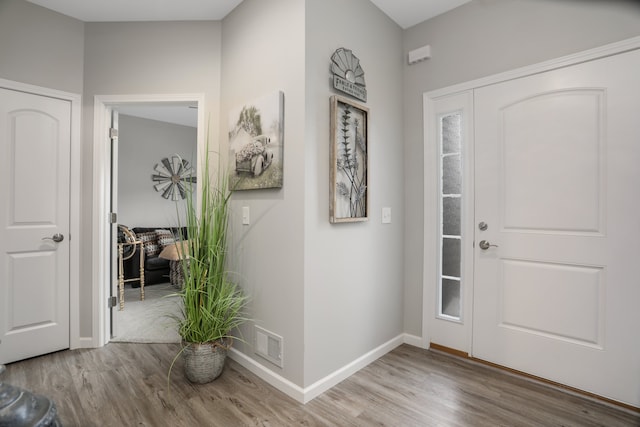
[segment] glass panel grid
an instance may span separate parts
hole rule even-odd
[[[461,317],[461,265],[462,243],[461,227],[462,205],[462,152],[462,116],[460,112],[456,112],[440,117],[439,123],[440,145],[440,226],[441,235],[440,248],[440,277],[438,289],[438,316],[445,319],[459,321]]]

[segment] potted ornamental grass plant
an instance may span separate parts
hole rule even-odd
[[[233,340],[232,331],[246,321],[243,311],[247,302],[247,298],[236,283],[231,280],[226,265],[228,250],[228,228],[230,193],[227,175],[219,171],[216,186],[211,183],[208,154],[202,172],[203,178],[197,187],[200,195],[200,203],[199,208],[193,191],[188,191],[186,197],[185,218],[186,236],[180,236],[176,246],[180,255],[180,266],[183,277],[182,289],[176,293],[182,299],[182,312],[178,320],[178,329],[182,342],[182,348],[172,363],[169,373],[178,357],[182,355],[184,362],[184,371],[188,380],[195,383],[205,383],[215,380],[222,372],[227,354]]]

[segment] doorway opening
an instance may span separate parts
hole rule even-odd
[[[172,120],[175,124],[177,111],[186,110],[186,116],[195,114],[196,147],[191,162],[196,166],[205,153],[204,110],[204,94],[179,94],[170,95],[95,96],[94,108],[94,215],[93,238],[94,292],[93,329],[96,345],[101,346],[110,341],[113,327],[117,328],[119,304],[113,305],[112,295],[117,296],[118,269],[116,244],[119,219],[117,211],[113,213],[112,208],[118,209],[118,186],[117,182],[118,170],[118,154],[117,133],[111,133],[112,118],[121,115],[129,122],[145,123],[151,121],[163,122],[170,126]],[[157,197],[160,202],[166,202],[159,193],[154,193],[151,177],[154,165],[172,154],[159,150],[151,149],[147,156],[153,164],[151,168],[141,167],[147,176],[150,193],[147,197]],[[163,216],[175,218],[176,208],[170,206]],[[196,180],[200,181],[199,168],[195,168]],[[168,214],[168,210],[172,210],[173,215]]]

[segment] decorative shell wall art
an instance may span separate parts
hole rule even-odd
[[[195,171],[190,165],[188,161],[183,159],[179,155],[174,155],[170,158],[163,158],[160,163],[156,164],[154,169],[157,173],[152,175],[152,180],[157,183],[153,186],[155,190],[162,193],[162,197],[173,201],[177,201],[186,198],[186,191],[190,191],[192,183],[196,183]]]
[[[364,71],[360,64],[360,60],[355,56],[351,50],[343,48],[339,48],[333,54],[331,58],[331,71],[334,76],[333,80],[335,89],[342,91],[366,103],[366,85],[364,75]]]

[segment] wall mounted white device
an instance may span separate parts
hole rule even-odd
[[[431,58],[431,49],[430,45],[426,45],[419,48],[413,50],[408,53],[408,64],[411,65],[425,60]]]

